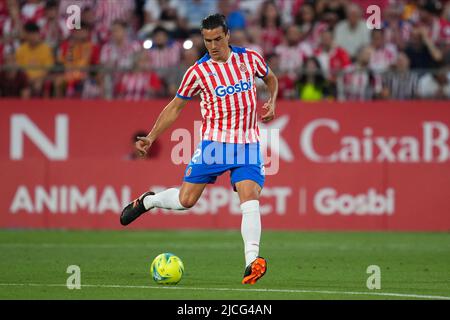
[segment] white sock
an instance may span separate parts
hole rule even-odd
[[[259,248],[261,232],[261,223],[259,207],[259,200],[251,200],[243,203],[240,206],[242,213],[242,217],[241,232],[243,239],[244,243],[245,259],[246,266],[248,266],[252,261],[256,259],[259,254]]]
[[[154,207],[175,210],[184,210],[188,209],[181,205],[179,198],[179,189],[175,188],[170,188],[154,195],[150,195],[145,197],[143,201],[146,209],[149,209]]]

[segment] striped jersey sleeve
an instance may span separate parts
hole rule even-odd
[[[256,76],[260,78],[264,78],[268,73],[269,72],[269,68],[266,62],[262,56],[257,52],[253,50],[248,50],[249,53],[252,57],[256,67],[255,69],[256,73]]]
[[[192,97],[199,93],[201,88],[200,85],[200,78],[196,70],[196,64],[195,64],[188,69],[184,75],[182,81],[178,90],[176,96],[183,99],[188,100],[192,99]]]

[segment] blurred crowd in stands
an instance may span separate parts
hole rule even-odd
[[[263,54],[268,64],[278,77],[280,99],[299,99],[305,101],[329,100],[422,99],[450,99],[450,1],[424,0],[197,0],[0,0],[0,97],[110,99],[140,100],[174,96],[185,70],[206,53],[199,27],[202,19],[211,13],[220,12],[226,16],[231,33],[231,44],[255,49]],[[380,28],[370,29],[366,20],[374,14],[366,9],[371,5],[377,5],[381,13]],[[80,9],[79,28],[72,29],[77,20],[73,20],[73,5]],[[266,99],[266,93],[262,82],[258,82],[259,98]]]

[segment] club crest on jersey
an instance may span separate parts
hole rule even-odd
[[[225,97],[226,95],[230,95],[241,92],[247,91],[251,89],[252,88],[252,84],[250,80],[246,81],[240,80],[239,83],[233,85],[227,86],[220,85],[215,88],[215,94],[219,97]]]
[[[247,72],[247,68],[245,64],[244,63],[240,63],[242,64],[239,66],[240,71],[243,72]]]

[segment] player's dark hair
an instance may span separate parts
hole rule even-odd
[[[202,30],[204,29],[211,30],[220,27],[222,27],[225,34],[229,33],[228,32],[228,27],[226,21],[226,17],[219,13],[215,13],[217,14],[212,14],[203,19],[201,25],[200,29]]]

